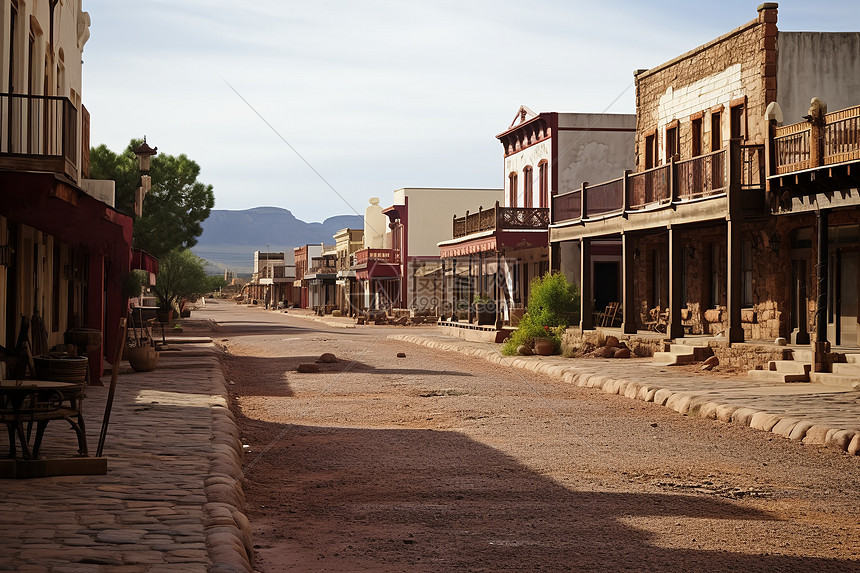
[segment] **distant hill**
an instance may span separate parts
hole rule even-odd
[[[198,256],[210,262],[209,273],[229,269],[244,274],[251,273],[253,269],[253,254],[256,250],[274,252],[286,251],[307,244],[334,244],[333,234],[344,228],[363,228],[363,218],[356,215],[345,215],[330,217],[321,223],[315,222],[307,223],[296,218],[289,210],[275,207],[259,207],[245,210],[212,210],[208,219],[202,223],[203,232],[192,251]]]

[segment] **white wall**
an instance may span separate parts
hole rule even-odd
[[[504,198],[503,205],[511,208],[510,195],[510,181],[509,174],[513,172],[517,173],[517,189],[516,206],[521,207],[525,206],[524,199],[525,183],[523,169],[527,166],[532,166],[532,206],[537,207],[539,203],[539,184],[538,180],[539,172],[538,165],[542,160],[551,161],[551,139],[546,139],[509,156],[504,159]]]
[[[455,214],[459,217],[464,216],[466,211],[475,212],[481,207],[490,208],[494,206],[496,201],[503,202],[504,189],[459,189],[437,188],[403,188],[394,192],[394,204],[404,204],[408,197],[408,256],[439,257],[438,243],[453,238],[453,218]]]

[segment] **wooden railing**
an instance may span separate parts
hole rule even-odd
[[[725,157],[726,159],[726,150],[720,150],[687,160],[675,163],[675,182],[677,198],[687,200],[726,192],[727,187]]]
[[[829,165],[860,159],[860,106],[856,106],[825,115],[824,138],[824,164]]]
[[[624,177],[588,187],[584,187],[585,195],[585,214],[586,218],[591,218],[609,213],[623,211],[624,205]]]
[[[671,202],[671,197],[668,183],[670,175],[669,171],[670,165],[663,165],[642,172],[631,174],[628,180],[628,209],[641,209],[650,205]]]
[[[356,265],[365,265],[369,262],[372,261],[395,264],[399,262],[399,251],[392,249],[363,249],[355,252]]]
[[[553,222],[564,221],[573,221],[581,219],[581,208],[582,204],[581,197],[581,190],[575,190],[575,191],[559,194],[552,198],[552,216]]]
[[[781,174],[810,168],[810,147],[811,123],[804,122],[775,128],[773,144],[775,159],[776,173]]]
[[[592,186],[585,185],[580,189],[553,197],[552,223],[586,220],[601,216],[633,212],[650,208],[655,209],[696,199],[701,199],[727,194],[731,183],[742,191],[763,190],[765,182],[764,159],[764,145],[741,145],[739,139],[731,140],[730,147],[679,162],[672,161],[668,164],[637,173],[629,173],[620,178]],[[735,157],[730,181],[728,159],[731,154]]]
[[[472,213],[467,212],[465,216],[461,217],[453,216],[453,237],[458,238],[481,232],[496,230],[545,229],[549,223],[549,208],[509,207],[500,207],[498,201],[494,207],[487,209],[479,208],[478,212]]]
[[[16,94],[0,94],[0,169],[47,171],[66,175],[77,180],[77,161],[78,147],[77,110],[68,98],[53,96],[36,96]]]
[[[741,145],[741,176],[740,185],[742,189],[761,189],[765,187],[766,172],[765,165],[765,146],[761,144],[751,144],[749,145]]]

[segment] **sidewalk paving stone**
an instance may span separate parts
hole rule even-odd
[[[227,412],[226,386],[214,346],[208,337],[197,337],[180,345],[172,336],[168,342],[178,349],[161,353],[156,370],[139,374],[121,366],[105,447],[108,469],[106,475],[67,476],[0,480],[0,523],[7,531],[0,535],[0,569],[59,572],[66,571],[253,571],[247,544],[251,529],[242,512],[244,498],[239,480],[241,446],[235,438],[239,433]],[[84,407],[91,456],[98,442],[109,379],[107,375],[102,386],[88,387]],[[74,434],[63,424],[48,425],[41,453],[45,459],[73,457],[77,448]],[[231,508],[214,520],[207,508],[214,500]],[[232,538],[224,547],[210,541],[212,536]],[[216,491],[210,486],[213,477],[222,485]]]

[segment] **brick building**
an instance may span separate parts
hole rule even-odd
[[[858,242],[858,171],[852,166],[829,167],[810,175],[796,172],[816,166],[809,156],[810,138],[790,138],[814,122],[822,130],[825,120],[839,123],[841,151],[857,148],[857,108],[816,120],[809,108],[813,96],[829,99],[832,110],[850,106],[860,100],[860,35],[777,31],[777,4],[764,3],[753,20],[670,61],[635,74],[637,116],[635,173],[624,173],[619,181],[586,186],[553,199],[550,238],[553,264],[582,286],[581,329],[594,327],[596,284],[588,264],[597,244],[615,243],[621,251],[622,288],[619,299],[624,333],[663,324],[670,339],[687,334],[722,335],[730,342],[792,336],[796,343],[806,342],[815,325],[815,278],[843,297],[828,302],[828,333],[832,343],[857,345],[857,256],[848,253]],[[821,267],[812,244],[821,235],[844,248],[832,261],[839,269],[817,278],[813,270]],[[781,127],[781,110],[792,110],[788,121],[803,121],[803,114],[813,118],[798,127]],[[816,213],[833,208],[830,227],[816,227]],[[856,162],[857,156],[844,153],[829,160]],[[851,328],[850,336],[839,329],[840,320]],[[615,202],[605,200],[610,191]]]

